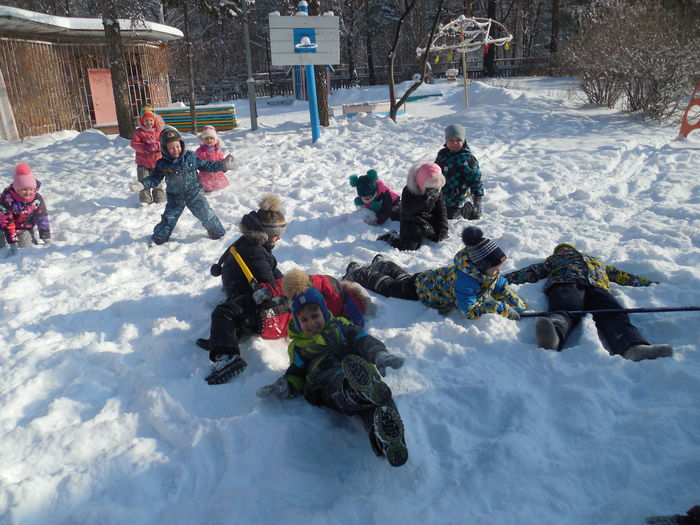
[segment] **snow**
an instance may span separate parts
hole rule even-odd
[[[448,263],[460,246],[465,220],[451,221],[448,241],[401,253],[374,239],[386,228],[365,225],[347,178],[374,167],[385,182],[400,192],[412,162],[435,159],[448,123],[462,122],[485,177],[484,218],[476,223],[509,255],[505,271],[543,260],[558,242],[567,241],[617,267],[661,282],[649,288],[612,287],[613,294],[627,307],[698,306],[700,235],[700,132],[676,142],[677,128],[641,122],[622,112],[583,104],[565,79],[532,78],[472,84],[466,110],[461,85],[422,85],[416,94],[442,93],[410,103],[397,123],[376,115],[334,120],[312,144],[307,103],[273,106],[258,100],[259,130],[250,132],[247,101],[236,102],[241,128],[220,133],[226,153],[233,152],[239,163],[230,187],[208,198],[229,232],[221,241],[210,241],[199,223],[186,210],[168,244],[148,249],[148,240],[163,208],[157,205],[141,207],[126,186],[136,175],[129,141],[95,131],[66,131],[0,144],[5,187],[17,162],[28,161],[40,180],[52,223],[54,244],[21,250],[13,259],[1,252],[0,399],[0,522],[11,524],[374,523],[565,524],[641,524],[645,515],[681,513],[698,502],[700,391],[699,312],[636,314],[631,319],[652,342],[672,344],[675,357],[635,363],[607,354],[588,316],[560,354],[536,347],[532,319],[515,322],[491,314],[470,322],[454,312],[444,317],[418,303],[373,295],[377,310],[368,320],[369,332],[407,360],[403,369],[389,371],[387,379],[405,423],[410,457],[405,467],[393,468],[373,454],[359,421],[296,400],[258,400],[254,392],[280,375],[287,365],[286,342],[250,337],[242,342],[248,370],[224,386],[207,386],[208,358],[193,341],[208,334],[210,312],[224,294],[208,268],[237,235],[237,222],[268,192],[280,193],[289,225],[275,252],[283,272],[295,267],[340,276],[351,259],[367,263],[379,251],[413,272]],[[338,91],[331,96],[332,106],[387,98],[387,86]],[[546,308],[542,282],[514,287],[534,311]],[[186,135],[187,147],[196,148],[194,136]]]

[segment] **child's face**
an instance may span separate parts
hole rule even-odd
[[[297,309],[297,318],[302,331],[305,335],[312,336],[321,333],[325,325],[325,320],[322,310],[318,304],[307,304]]]
[[[150,117],[145,117],[143,120],[144,127],[151,128],[155,125],[155,122],[154,118]]]
[[[177,158],[179,157],[182,150],[181,146],[180,141],[171,141],[173,142],[168,142],[166,145],[166,149],[169,154],[172,158]]]
[[[454,152],[458,151],[463,147],[464,143],[464,141],[458,137],[449,137],[451,138],[447,139],[446,144],[449,150]]]
[[[24,188],[19,190],[15,190],[17,194],[19,194],[22,198],[26,199],[30,199],[34,196],[36,192],[36,188]]]
[[[211,147],[215,145],[216,143],[216,139],[213,137],[209,136],[204,139],[204,144]]]
[[[374,193],[374,194],[366,196],[362,196],[361,199],[363,203],[369,203],[373,201],[376,195],[376,193]]]
[[[499,264],[499,265],[488,268],[485,273],[490,276],[494,277],[500,274],[500,270],[503,263]]]

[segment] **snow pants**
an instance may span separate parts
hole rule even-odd
[[[29,247],[35,244],[40,244],[37,237],[36,228],[32,228],[31,230],[20,231],[17,235],[17,240],[18,238],[17,247],[20,248],[24,248]],[[9,245],[6,240],[5,236],[4,231],[0,231],[0,248],[4,247]]]
[[[247,294],[230,297],[218,304],[212,313],[209,342],[210,346],[210,360],[215,362],[217,355],[240,355],[239,339],[245,334],[260,333],[261,327],[260,314],[257,306],[254,302],[251,294]]]
[[[159,203],[165,202],[165,182],[161,181],[157,186],[151,189],[144,189],[139,192],[139,199],[141,203],[151,204],[152,202]],[[137,179],[141,181],[149,176],[153,170],[153,168],[148,168],[137,164]]]
[[[221,237],[225,234],[225,230],[220,221],[209,205],[201,189],[193,195],[183,196],[168,193],[164,212],[161,217],[161,221],[155,226],[152,239],[155,244],[162,244],[168,241],[177,222],[185,207],[189,209],[194,216],[201,222],[207,231],[210,238],[217,239]]]
[[[415,284],[416,278],[418,274],[409,274],[394,262],[384,260],[366,267],[359,268],[352,273],[352,280],[360,284],[367,289],[371,290],[387,297],[391,297],[410,300],[419,300]]]
[[[581,310],[618,309],[623,308],[609,291],[601,288],[579,284],[557,284],[547,290],[548,302],[549,318],[553,323],[560,338],[560,350],[569,334],[580,322],[584,315],[580,314],[569,314],[563,310]],[[638,344],[649,344],[636,327],[630,322],[629,317],[626,313],[606,313],[602,314],[593,314],[593,319],[599,333],[606,341],[612,354],[619,355],[631,346]]]

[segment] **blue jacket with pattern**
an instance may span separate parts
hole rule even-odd
[[[619,270],[613,266],[605,264],[598,259],[575,249],[571,247],[572,249],[561,251],[550,256],[546,260],[509,273],[504,276],[510,284],[534,283],[546,277],[545,291],[558,284],[581,284],[609,290],[611,282],[629,286],[649,286],[654,281]]]
[[[163,157],[159,159],[150,175],[141,181],[146,190],[156,186],[165,178],[166,184],[166,192],[168,196],[187,199],[194,197],[203,191],[198,170],[209,172],[225,171],[224,161],[207,161],[197,158],[195,152],[184,150],[184,142],[180,141],[183,149],[179,157],[173,159],[165,151]]]
[[[507,313],[505,305],[509,305],[518,312],[524,311],[526,307],[525,303],[511,290],[502,276],[490,276],[481,272],[468,257],[465,247],[455,255],[453,265],[442,267],[418,273],[416,279],[416,289],[420,300],[427,306],[438,309],[442,313],[446,313],[458,307],[468,319],[475,319],[486,313],[496,313],[505,317]]]
[[[442,189],[442,194],[448,208],[460,208],[465,204],[467,191],[473,195],[481,197],[484,193],[478,161],[472,153],[466,142],[458,152],[453,152],[445,146],[438,153],[435,163],[440,166],[447,181]]]

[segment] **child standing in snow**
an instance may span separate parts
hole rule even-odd
[[[451,265],[413,274],[409,274],[395,263],[387,260],[380,254],[376,255],[369,267],[362,267],[356,262],[349,263],[344,279],[357,282],[368,289],[389,297],[420,301],[427,306],[438,309],[439,313],[446,314],[453,309],[459,309],[468,319],[475,319],[486,313],[495,313],[508,318],[516,320],[520,318],[518,312],[525,311],[526,305],[509,287],[506,280],[500,274],[500,267],[506,259],[504,252],[491,240],[483,237],[482,231],[475,227],[466,227],[461,236],[466,246],[456,254]]]
[[[292,339],[289,348],[290,365],[283,376],[274,383],[260,388],[256,394],[262,398],[274,395],[282,399],[302,395],[311,404],[326,407],[348,415],[357,415],[361,417],[376,455],[385,456],[392,466],[401,466],[408,460],[408,451],[405,443],[403,423],[393,399],[390,388],[381,379],[380,374],[385,375],[387,366],[396,369],[403,367],[404,359],[388,352],[384,344],[344,318],[332,316],[320,291],[309,285],[308,277],[302,271],[285,275],[282,285],[285,295],[289,298],[293,317],[290,321],[288,331]]]
[[[224,160],[224,155],[220,147],[220,140],[217,134],[214,126],[205,126],[198,136],[200,146],[196,151],[197,158],[208,161],[219,161]],[[200,181],[205,192],[207,193],[222,189],[230,185],[228,180],[223,171],[213,172],[209,172],[200,170],[199,175]]]
[[[416,250],[420,248],[424,239],[437,242],[447,239],[448,227],[445,203],[440,191],[445,183],[445,179],[439,166],[434,163],[426,163],[421,165],[415,165],[410,168],[407,178],[407,183],[402,192],[400,208],[400,233],[392,232],[379,236],[377,240],[383,240],[400,250]]]
[[[506,274],[505,279],[511,284],[534,283],[546,277],[545,293],[548,297],[550,314],[537,320],[535,327],[536,340],[539,346],[546,349],[560,350],[571,332],[583,318],[585,314],[572,314],[569,310],[621,309],[620,303],[609,292],[611,281],[621,285],[640,287],[652,285],[652,281],[622,271],[578,250],[572,244],[562,243],[554,247],[553,254],[542,262]],[[603,313],[592,315],[599,332],[606,340],[612,353],[634,361],[672,356],[672,348],[666,344],[651,345],[631,323],[626,313]]]
[[[139,119],[140,124],[134,132],[131,141],[131,146],[135,151],[135,161],[137,165],[137,180],[141,181],[149,176],[155,168],[156,162],[162,157],[159,137],[164,125],[162,118],[149,108],[145,108]],[[144,189],[139,192],[139,199],[141,203],[149,204],[165,202],[165,196],[164,183],[162,182],[151,189]]]
[[[378,177],[377,172],[373,169],[369,169],[366,175],[361,176],[351,175],[349,180],[351,186],[356,188],[358,196],[354,201],[356,206],[363,206],[369,209],[375,213],[375,218],[366,218],[365,222],[371,225],[381,225],[389,219],[396,221],[400,219],[400,196],[383,182]]]
[[[201,169],[211,172],[226,171],[232,167],[233,160],[230,155],[223,161],[211,162],[197,159],[194,153],[185,149],[185,144],[176,128],[165,128],[160,135],[160,143],[163,157],[157,161],[155,168],[149,176],[139,182],[134,181],[130,185],[131,191],[140,191],[154,188],[165,179],[167,200],[164,212],[159,223],[155,226],[152,238],[153,243],[159,245],[168,241],[179,218],[186,206],[199,221],[201,221],[211,239],[218,239],[224,235],[225,230],[220,221],[211,209],[204,195],[197,171]]]
[[[481,174],[478,161],[472,153],[466,141],[466,128],[459,124],[452,124],[445,129],[445,145],[438,153],[435,163],[439,165],[446,179],[442,192],[446,204],[448,220],[460,217],[470,220],[475,220],[481,218],[482,210],[483,186],[481,180]],[[467,192],[471,192],[472,202],[466,202]]]
[[[18,163],[15,169],[13,183],[4,190],[0,196],[0,228],[2,232],[0,239],[0,246],[9,245],[10,255],[16,254],[18,248],[24,248],[38,243],[35,231],[35,225],[38,231],[39,238],[47,245],[50,241],[50,227],[47,209],[43,198],[38,191],[41,185],[35,178],[29,165],[25,163]]]

